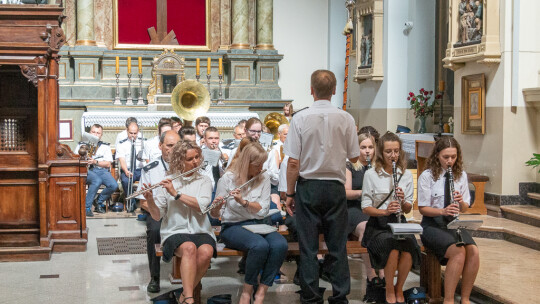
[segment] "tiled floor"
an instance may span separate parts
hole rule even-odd
[[[145,234],[145,224],[132,218],[115,219],[88,219],[89,235],[88,248],[86,252],[53,254],[51,261],[0,263],[0,303],[94,303],[98,304],[111,303],[149,303],[154,294],[146,294],[146,285],[149,281],[149,275],[146,254],[130,255],[97,255],[96,237],[136,236]],[[206,298],[215,294],[228,293],[233,295],[234,302],[241,288],[242,277],[236,273],[238,258],[219,258],[212,261],[212,267],[203,280],[203,303],[206,303]],[[267,297],[267,303],[300,303],[299,298],[295,292],[299,289],[290,279],[283,284],[276,284],[271,288]],[[351,303],[362,303],[365,287],[361,260],[353,258],[350,262],[352,281],[352,289],[349,298]],[[167,281],[172,265],[162,263],[161,272],[161,293],[176,288]],[[286,275],[292,277],[296,268],[295,263],[285,263],[282,268]],[[419,277],[411,273],[405,287],[410,287],[419,285]],[[324,298],[329,297],[331,288],[328,283],[321,281],[321,286],[328,288]],[[43,275],[58,275],[58,278],[39,278]]]

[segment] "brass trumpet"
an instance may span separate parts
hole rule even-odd
[[[192,169],[183,173],[178,172],[168,177],[167,179],[174,180],[192,173],[197,171],[201,169],[204,169],[207,164],[208,163],[204,162],[199,165],[199,166]],[[160,183],[152,185],[149,187],[138,191],[133,193],[127,197],[126,196],[126,200],[129,200],[134,198],[146,192],[150,191],[159,187],[161,187]]]

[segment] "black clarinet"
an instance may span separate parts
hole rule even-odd
[[[447,171],[448,172],[449,184],[450,192],[451,204],[457,204],[459,209],[459,203],[455,201],[454,196],[455,189],[454,186],[454,181],[452,169],[450,166]],[[456,242],[456,246],[460,247],[465,245],[462,238],[461,229],[457,227],[456,232],[457,238]],[[453,220],[459,220],[459,212],[449,217]]]

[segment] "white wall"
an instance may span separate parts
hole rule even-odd
[[[343,0],[329,0],[328,6],[329,16],[329,43],[328,47],[329,51],[328,65],[328,69],[335,73],[337,80],[336,93],[332,100],[332,104],[337,107],[342,108],[343,104],[344,77],[345,67],[346,45],[346,37],[342,33],[348,17],[347,11]],[[354,68],[355,66],[354,62],[350,62],[349,69]]]
[[[328,47],[328,25],[329,18],[328,9],[328,0],[274,0],[274,46],[284,57],[280,63],[279,84],[282,90],[282,99],[294,99],[293,105],[295,110],[311,105],[313,100],[310,94],[310,77],[312,72],[318,69],[328,69]]]

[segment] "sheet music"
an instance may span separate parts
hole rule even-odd
[[[84,132],[82,137],[82,141],[89,144],[97,145],[98,141],[99,143],[99,139],[98,137],[86,132]]]
[[[202,154],[205,162],[206,162],[211,166],[217,166],[218,164],[219,158],[220,160],[221,155],[220,151],[213,150],[207,149],[202,149]]]
[[[272,147],[273,135],[274,134],[262,132],[260,137],[259,139],[259,143],[267,150]]]
[[[266,224],[255,224],[253,225],[247,225],[241,226],[245,229],[257,234],[268,234],[277,231],[277,228]]]
[[[403,234],[422,234],[423,230],[422,226],[418,224],[412,223],[389,223],[388,225],[390,226],[392,233],[396,235]]]

